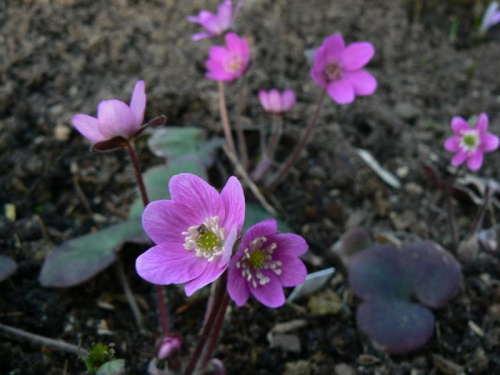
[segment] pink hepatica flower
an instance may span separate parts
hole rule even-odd
[[[231,261],[228,279],[228,293],[238,306],[243,306],[251,294],[264,305],[274,308],[283,305],[285,301],[283,287],[294,286],[304,282],[307,273],[306,268],[298,256],[306,252],[308,248],[306,241],[300,236],[293,234],[283,234],[277,233],[277,222],[273,220],[267,220],[250,227],[244,236],[238,251]]]
[[[250,50],[248,42],[245,38],[241,38],[234,33],[228,33],[225,38],[226,42],[226,47],[216,46],[211,47],[209,54],[209,58],[205,64],[209,72],[205,75],[209,78],[220,81],[232,81],[243,75],[248,68],[250,60]]]
[[[92,142],[96,143],[105,141],[117,137],[122,137],[126,139],[130,139],[137,133],[143,122],[146,104],[145,83],[141,79],[135,85],[129,105],[119,100],[114,99],[101,101],[98,106],[97,118],[83,114],[75,115],[72,119],[72,124],[81,134]]]
[[[245,202],[242,187],[237,178],[231,176],[220,194],[206,182],[195,175],[184,173],[172,177],[169,184],[171,200],[161,200],[150,203],[145,209],[142,218],[144,230],[156,245],[138,257],[136,261],[136,270],[142,278],[152,283],[161,285],[185,283],[186,294],[190,296],[197,290],[217,279],[227,268],[232,252],[233,246],[243,225],[245,214]]]
[[[224,32],[233,27],[235,18],[243,3],[238,2],[233,11],[231,0],[224,0],[219,6],[217,14],[205,10],[201,11],[197,17],[193,16],[187,17],[188,21],[200,24],[201,26],[205,28],[206,32],[194,34],[191,39],[195,41],[202,39],[223,34]]]
[[[467,165],[470,170],[475,171],[481,168],[483,161],[483,153],[493,151],[497,149],[499,145],[499,139],[495,134],[487,133],[488,123],[488,118],[486,113],[481,113],[477,119],[475,125],[471,126],[466,120],[461,117],[455,117],[452,119],[451,126],[455,135],[446,140],[444,146],[447,151],[457,153],[450,162],[454,166],[459,166],[467,160]]]
[[[373,45],[367,42],[361,42],[351,43],[346,47],[343,39],[340,34],[334,34],[326,39],[316,51],[311,72],[312,77],[318,85],[326,89],[331,98],[340,104],[347,104],[353,102],[356,96],[364,96],[373,94],[377,87],[377,81],[372,75],[362,68],[370,61],[373,56],[375,51]]]
[[[491,4],[487,7],[486,11],[483,16],[479,31],[480,34],[485,34],[488,30],[488,29],[496,24],[500,23],[500,16],[499,5],[497,1],[494,1],[490,3]]]
[[[294,106],[296,102],[296,98],[295,94],[293,90],[285,90],[281,95],[278,90],[274,89],[267,92],[263,90],[259,90],[259,99],[262,106],[266,111],[272,113],[277,114],[281,114],[290,110]]]

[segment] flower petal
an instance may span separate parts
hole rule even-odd
[[[276,242],[277,246],[274,254],[285,254],[285,255],[297,257],[307,252],[309,247],[307,243],[304,238],[298,235],[290,233],[278,233],[269,238],[269,241]]]
[[[163,243],[151,248],[137,258],[136,263],[136,269],[139,276],[151,283],[162,285],[183,283],[198,277],[204,272],[207,266],[207,262],[202,258],[196,256],[194,252],[184,249],[183,245],[176,243]]]
[[[483,152],[480,150],[476,150],[473,154],[468,157],[467,164],[468,168],[472,171],[476,171],[480,169],[482,165],[483,161]]]
[[[486,133],[488,126],[488,117],[486,113],[481,113],[478,118],[476,124],[475,128],[478,130],[479,134],[483,134]]]
[[[91,141],[95,143],[100,142],[107,138],[100,132],[98,125],[98,120],[94,117],[82,114],[77,114],[72,119],[72,123],[75,128],[85,137]]]
[[[226,268],[229,263],[231,256],[233,253],[233,248],[236,242],[238,235],[238,231],[236,226],[234,226],[226,237],[223,248],[223,253],[220,257],[218,261],[218,268],[222,267]]]
[[[143,212],[142,219],[143,228],[148,235],[157,245],[166,242],[184,244],[186,236],[181,233],[187,231],[190,226],[201,224],[201,221],[189,222],[183,214],[182,209],[178,209],[172,200],[160,200],[149,203]]]
[[[462,136],[462,133],[471,129],[467,121],[461,117],[457,116],[452,118],[451,127],[455,135],[460,136]]]
[[[313,65],[312,69],[316,70],[317,71],[323,71],[325,67],[328,63],[328,52],[327,48],[323,45],[316,49],[313,60]]]
[[[204,32],[202,33],[197,33],[193,35],[192,36],[191,38],[193,41],[197,41],[203,39],[211,37],[211,34]]]
[[[224,204],[218,192],[204,180],[195,175],[187,173],[183,173],[173,176],[169,183],[169,189],[172,199],[175,203],[176,208],[180,209],[179,216],[182,216],[193,225],[199,225],[203,223],[205,219],[214,216],[218,216],[223,222],[225,215]]]
[[[218,268],[217,263],[211,262],[205,262],[207,265],[204,271],[196,278],[189,281],[185,283],[185,291],[187,296],[191,296],[195,292],[200,289],[214,281],[226,270],[227,266]]]
[[[276,234],[277,230],[277,221],[273,219],[267,219],[256,224],[252,226],[247,230],[243,236],[239,249],[235,255],[231,258],[230,266],[233,267],[241,258],[245,249],[249,247],[250,242],[259,237],[266,237],[271,236]]]
[[[333,99],[339,104],[348,104],[354,101],[355,97],[353,85],[349,81],[345,80],[340,80],[338,81],[332,82],[328,84],[327,89],[329,95]]]
[[[462,164],[467,158],[467,152],[462,150],[463,151],[459,151],[453,158],[452,157],[451,164],[456,167]]]
[[[230,296],[233,301],[240,307],[244,305],[250,296],[250,292],[248,284],[246,280],[242,275],[240,269],[234,267],[229,270],[228,279],[227,289]]]
[[[136,124],[137,130],[141,126],[144,120],[144,117],[147,99],[145,91],[145,84],[143,80],[139,80],[135,85],[132,95],[130,103],[130,108],[134,114],[136,119]]]
[[[245,198],[242,186],[238,179],[232,175],[228,180],[221,192],[220,196],[224,205],[225,217],[224,216],[223,226],[230,230],[236,225],[238,233],[242,230],[245,218]]]
[[[289,111],[295,105],[296,101],[296,96],[293,90],[289,89],[283,92],[282,97],[282,111]]]
[[[262,285],[258,285],[257,287],[249,286],[250,292],[253,296],[263,304],[269,307],[274,308],[282,306],[285,302],[285,298],[283,290],[282,285],[278,277],[274,273],[270,273],[265,276],[268,276],[270,280],[268,284]]]
[[[344,40],[340,34],[334,34],[326,39],[322,44],[322,45],[326,50],[325,54],[326,62],[322,69],[326,66],[327,63],[334,62],[340,62],[345,49],[345,44]]]
[[[129,139],[138,129],[136,126],[136,119],[134,114],[128,105],[121,101],[112,99],[114,100],[107,100],[101,101],[98,107],[98,118],[99,130],[107,139],[119,136]]]
[[[444,147],[447,151],[452,152],[457,152],[461,149],[460,144],[460,137],[454,136],[447,138],[444,144]]]
[[[273,254],[273,260],[279,260],[282,262],[281,273],[278,277],[280,280],[283,286],[288,287],[295,286],[302,283],[305,279],[307,275],[307,270],[303,262],[299,259],[293,256],[287,255],[282,252],[279,254]]]
[[[269,97],[268,93],[264,90],[260,90],[259,93],[259,99],[261,104],[264,109],[264,110],[268,111],[270,110],[269,101]]]
[[[311,76],[316,83],[321,87],[326,88],[328,84],[328,83],[324,77],[323,70],[319,70],[315,68],[317,67],[313,67],[310,71]]]
[[[281,104],[281,97],[279,91],[275,89],[269,91],[269,103],[270,111],[275,113],[279,113],[282,111]]]
[[[342,54],[341,59],[344,69],[351,71],[359,70],[363,67],[370,61],[374,54],[375,50],[372,44],[368,42],[358,42],[349,44]]]
[[[375,78],[368,72],[364,70],[360,70],[355,72],[344,72],[343,79],[349,81],[353,87],[354,91],[356,95],[364,96],[373,94],[377,87],[377,82]]]
[[[236,53],[242,56],[246,54],[244,43],[245,38],[240,38],[237,34],[233,33],[227,33],[225,38],[227,49],[231,52]]]
[[[231,25],[233,16],[232,13],[232,7],[231,0],[224,0],[219,6],[217,15],[219,24],[223,30],[227,30]]]
[[[499,146],[499,139],[496,135],[489,133],[485,133],[487,134],[482,134],[480,139],[481,139],[480,147],[482,151],[487,152],[495,151]]]

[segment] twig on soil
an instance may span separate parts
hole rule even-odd
[[[81,356],[82,355],[89,354],[87,350],[78,346],[61,341],[34,334],[26,331],[5,325],[0,323],[0,331],[3,331],[7,336],[11,336],[16,339],[25,339],[41,345],[43,345],[66,352]]]
[[[269,204],[259,189],[249,176],[244,167],[240,164],[235,155],[225,144],[222,149],[233,164],[237,172],[243,179],[254,194],[257,199],[268,212],[276,217],[278,215],[277,211]]]

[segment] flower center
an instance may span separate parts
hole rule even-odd
[[[475,130],[472,130],[468,131],[464,131],[462,135],[462,138],[460,144],[461,148],[462,148],[467,151],[473,151],[478,147],[479,143],[479,136],[477,131]]]
[[[324,68],[323,72],[323,76],[326,81],[329,82],[335,81],[341,78],[342,74],[342,69],[339,64],[335,63],[330,63]]]
[[[229,72],[232,73],[236,73],[240,71],[243,65],[243,60],[242,56],[236,53],[232,52],[229,57],[225,60],[224,65],[225,69]]]
[[[258,237],[249,243],[249,247],[245,249],[242,258],[236,263],[236,267],[241,270],[242,277],[246,278],[247,282],[250,282],[254,288],[265,285],[270,282],[270,279],[262,273],[262,270],[271,270],[277,275],[281,275],[282,269],[281,271],[282,262],[278,260],[273,260],[273,253],[277,247],[277,243],[271,243],[268,247],[263,246],[267,243],[267,237]]]
[[[181,233],[186,236],[184,246],[185,249],[189,251],[194,250],[197,257],[205,257],[209,262],[214,260],[215,258],[223,253],[223,247],[225,236],[224,228],[220,227],[219,223],[220,219],[217,215],[206,219],[203,224],[189,227],[187,231]]]

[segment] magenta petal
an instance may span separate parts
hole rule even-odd
[[[243,45],[243,39],[245,38],[240,38],[237,34],[233,33],[227,33],[225,39],[227,47],[228,50],[235,53],[242,55],[246,54],[245,53],[245,48]]]
[[[136,119],[136,124],[137,130],[141,126],[144,120],[144,117],[146,105],[146,101],[147,99],[145,91],[145,84],[143,80],[139,80],[135,85],[132,95],[130,103],[130,108],[134,114]]]
[[[266,111],[268,111],[270,110],[268,94],[265,90],[260,90],[259,93],[259,99],[262,106]]]
[[[479,134],[483,134],[486,133],[488,126],[488,117],[486,113],[481,113],[478,118],[476,124],[475,128],[478,130]]]
[[[348,104],[354,101],[355,96],[353,86],[349,81],[345,80],[341,80],[329,83],[327,89],[329,95],[333,99],[339,104]]]
[[[282,261],[281,274],[278,276],[283,286],[288,287],[295,286],[302,283],[305,279],[307,275],[307,270],[303,262],[299,259],[293,256],[287,255],[286,256],[283,251],[279,254],[273,254],[273,260],[278,260]]]
[[[151,248],[137,258],[136,263],[136,269],[139,276],[151,283],[162,285],[183,283],[196,278],[205,271],[207,263],[204,259],[197,257],[193,251],[187,251],[181,244],[175,243],[163,243]]]
[[[462,164],[467,158],[467,152],[465,151],[460,151],[452,158],[451,163],[452,165],[456,167]]]
[[[373,56],[375,52],[375,50],[372,44],[368,42],[355,42],[357,43],[352,43],[343,51],[341,59],[344,69],[350,71],[354,71],[360,69],[366,65]]]
[[[486,133],[486,134],[481,135],[480,141],[481,139],[480,147],[482,151],[486,152],[495,151],[499,146],[499,138],[495,135],[490,133]]]
[[[226,73],[226,72],[219,71],[217,72],[209,72],[205,74],[206,77],[217,81],[223,81],[227,82],[232,81],[238,77],[233,74]]]
[[[453,118],[451,124],[452,129],[456,136],[462,136],[462,132],[470,130],[470,127],[467,121],[461,117],[457,116]]]
[[[182,213],[175,205],[173,201],[167,200],[159,200],[150,203],[145,209],[142,216],[142,222],[144,230],[153,241],[157,244],[165,242],[170,242],[184,244],[186,236],[181,233],[187,231],[190,226],[202,224],[198,221],[192,222],[188,222],[186,217]]]
[[[282,111],[288,111],[294,106],[296,102],[296,98],[295,94],[293,90],[288,89],[283,92],[282,97]]]
[[[274,273],[270,273],[265,275],[270,279],[269,283],[257,287],[249,286],[250,291],[253,296],[263,304],[269,307],[274,308],[282,306],[285,302],[285,298],[281,282],[278,278]]]
[[[270,111],[273,112],[278,113],[282,111],[281,104],[281,97],[279,91],[275,89],[269,91],[269,103]]]
[[[218,267],[216,263],[212,262],[207,262],[205,261],[206,267],[204,271],[197,277],[185,283],[185,291],[187,296],[191,296],[193,293],[214,281],[225,271],[227,267]]]
[[[317,49],[314,55],[313,64],[313,69],[317,71],[323,71],[325,67],[328,63],[328,57],[327,59],[328,53],[327,48],[322,45],[322,46]]]
[[[224,216],[224,206],[219,194],[215,189],[202,179],[195,175],[187,173],[183,173],[173,176],[169,183],[169,188],[172,200],[175,202],[175,206],[180,209],[183,217],[193,225],[199,225],[203,223],[205,219],[214,216],[219,216],[222,220]]]
[[[456,136],[451,136],[453,137],[450,137],[445,141],[444,146],[445,149],[450,152],[458,152],[460,149],[460,138]]]
[[[345,42],[340,34],[334,34],[326,39],[322,44],[322,47],[325,47],[326,51],[325,58],[326,56],[326,63],[335,62],[340,62],[342,56],[345,49]]]
[[[136,119],[134,114],[128,105],[121,101],[117,100],[105,100],[100,102],[98,109],[98,119],[99,129],[102,134],[108,138],[112,138],[117,136],[121,136],[128,139],[137,131],[136,123]]]
[[[98,120],[95,118],[87,115],[81,114],[77,114],[72,119],[72,123],[75,128],[85,137],[91,141],[95,143],[100,142],[107,138],[100,132],[98,125]]]
[[[244,305],[250,296],[250,292],[248,284],[246,280],[242,275],[240,269],[234,267],[229,270],[227,289],[230,296],[233,301],[240,307]]]
[[[276,255],[284,254],[289,256],[293,256],[297,257],[307,252],[308,248],[308,245],[304,238],[298,235],[290,233],[279,233],[272,236],[269,240],[277,243],[277,247],[275,251]]]
[[[245,218],[245,198],[242,186],[238,179],[232,175],[228,180],[221,192],[220,196],[224,205],[225,213],[223,224],[223,226],[229,229],[236,225],[239,233],[242,229]]]
[[[319,70],[315,68],[317,67],[313,67],[310,71],[311,76],[316,83],[321,87],[326,88],[328,84],[324,77],[323,70]]]
[[[222,61],[230,57],[230,53],[223,47],[219,46],[212,46],[209,51],[209,57],[214,60],[218,61]]]
[[[353,72],[345,72],[343,78],[344,79],[350,82],[353,87],[354,91],[356,95],[364,96],[373,94],[377,87],[377,82],[375,78],[368,72],[364,70]]]
[[[224,0],[219,6],[218,11],[218,15],[217,13],[219,23],[222,29],[226,30],[231,26],[233,14],[232,16],[232,7],[231,0]]]
[[[468,168],[472,171],[476,171],[480,169],[482,165],[483,161],[483,153],[481,150],[477,150],[468,158],[467,163]]]

